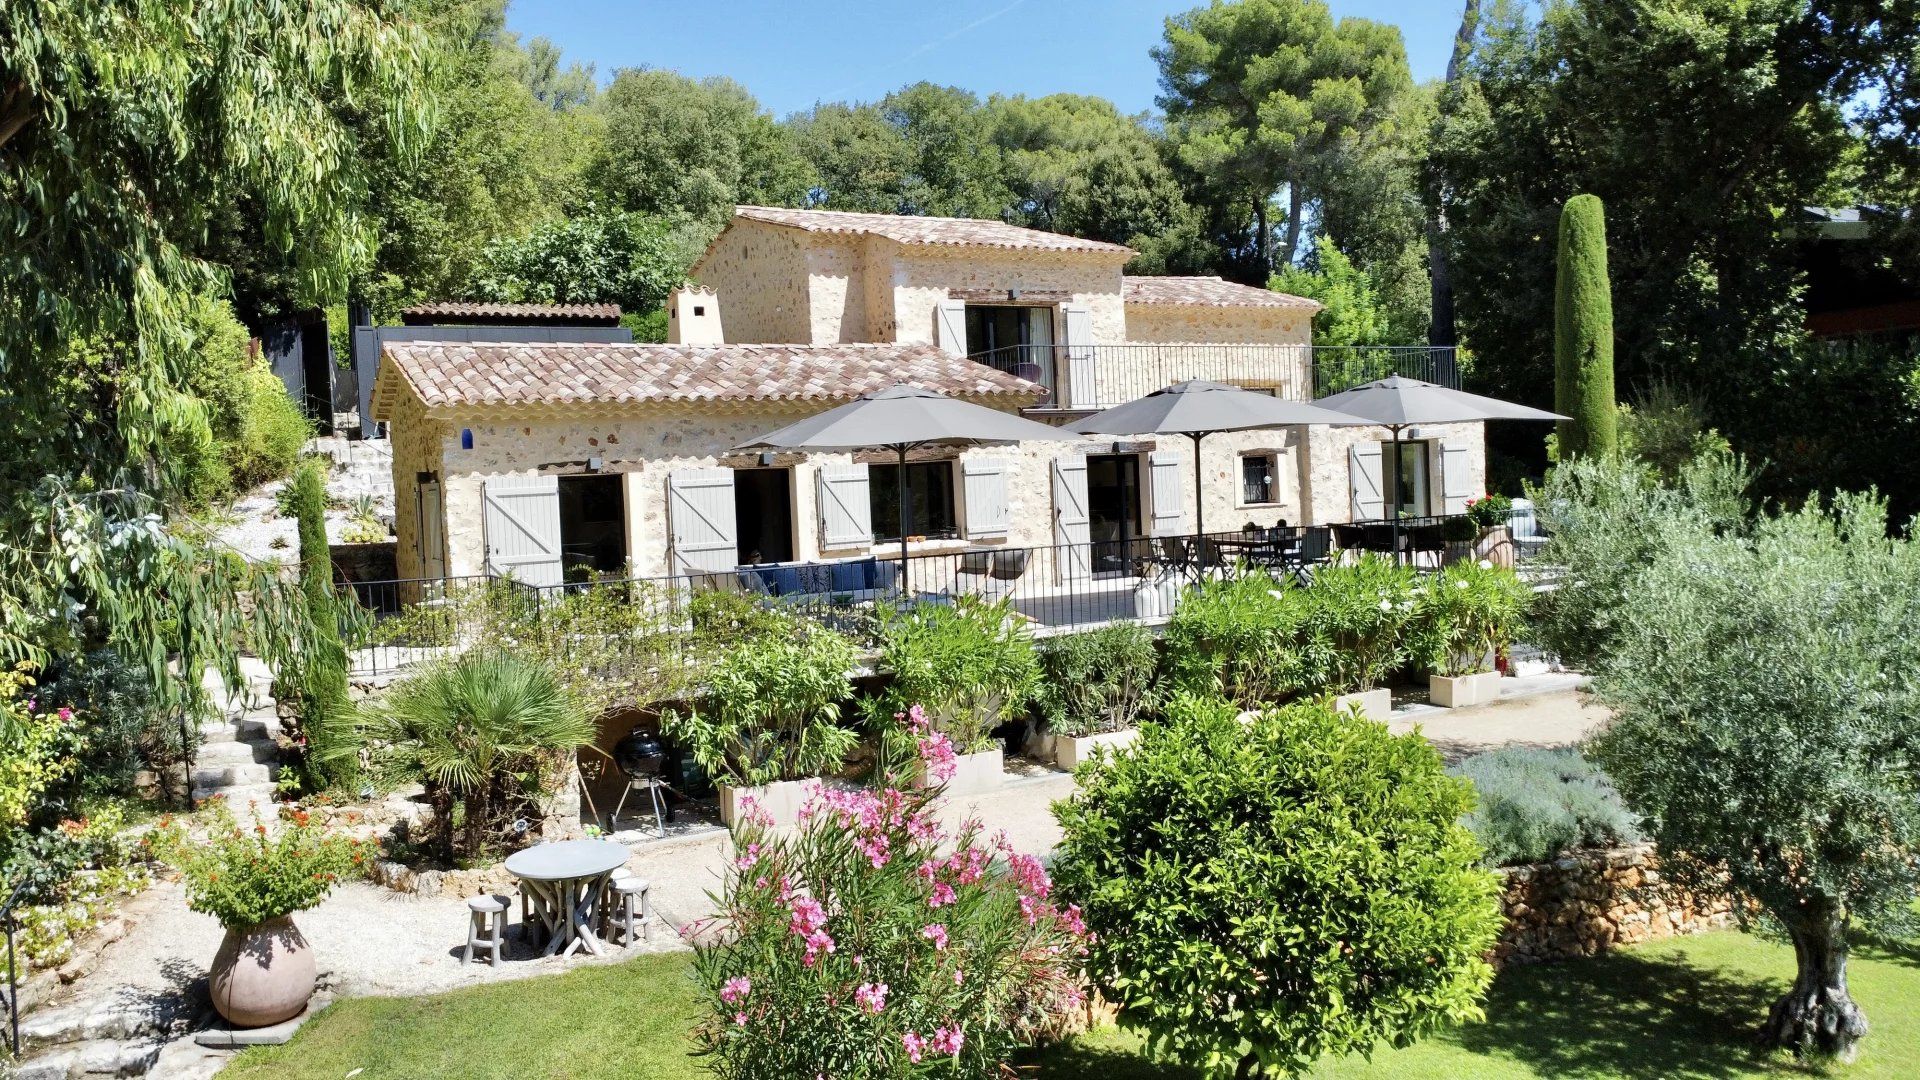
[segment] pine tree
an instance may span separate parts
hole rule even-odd
[[[1558,450],[1562,459],[1583,455],[1611,455],[1617,443],[1614,373],[1614,336],[1603,202],[1596,196],[1583,193],[1566,202],[1559,226],[1555,309],[1556,411],[1573,418],[1558,425]]]

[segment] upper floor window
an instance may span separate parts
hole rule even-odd
[[[1053,346],[1054,308],[1045,306],[1010,306],[969,304],[966,308],[966,337],[968,354],[978,361],[1050,389],[1055,386]]]

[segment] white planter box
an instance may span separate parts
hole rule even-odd
[[[1432,704],[1448,708],[1460,708],[1491,703],[1499,698],[1501,675],[1496,671],[1480,673],[1456,677],[1430,676],[1429,682]]]
[[[954,772],[946,785],[946,794],[953,796],[965,796],[997,790],[1004,784],[1004,753],[997,744],[994,749],[972,754],[956,755]],[[923,774],[921,786],[933,786]]]
[[[719,812],[722,820],[730,829],[743,814],[742,801],[750,797],[772,820],[773,828],[791,828],[798,825],[800,811],[806,801],[810,789],[822,781],[815,779],[779,782],[767,785],[747,787],[735,787],[724,784],[716,785],[719,799]]]
[[[1335,707],[1344,713],[1349,707],[1356,707],[1365,718],[1383,722],[1390,717],[1392,706],[1391,692],[1385,688],[1375,688],[1368,690],[1337,696],[1335,700]]]
[[[1099,748],[1106,747],[1118,752],[1131,745],[1139,737],[1136,729],[1125,730],[1077,737],[1054,735],[1040,735],[1029,743],[1029,752],[1038,759],[1051,761],[1060,768],[1073,770],[1082,762],[1091,758]]]

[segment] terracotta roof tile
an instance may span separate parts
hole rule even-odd
[[[1323,305],[1314,300],[1230,282],[1216,276],[1128,276],[1122,279],[1124,303],[1136,305],[1291,308],[1303,311],[1319,311]]]
[[[610,303],[578,304],[551,304],[451,301],[438,301],[407,307],[402,313],[403,317],[552,319],[556,320],[585,318],[592,319],[618,319],[622,313],[619,305]]]
[[[1127,246],[1025,228],[991,220],[739,206],[735,210],[736,218],[765,222],[816,233],[873,234],[907,245],[974,247],[1048,251],[1102,253],[1131,256],[1135,252]]]
[[[386,345],[382,364],[396,369],[429,410],[508,406],[624,405],[651,402],[843,401],[902,382],[960,397],[1035,400],[1044,395],[1042,387],[970,360],[952,357],[930,345],[856,344],[818,346],[777,344],[708,346],[595,343],[531,343],[397,342]]]

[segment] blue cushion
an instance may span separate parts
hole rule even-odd
[[[802,591],[800,567],[794,566],[776,566],[764,569],[760,572],[768,587],[768,591],[775,596],[791,595]]]
[[[850,593],[863,591],[871,587],[873,559],[834,563],[831,569],[831,591],[838,593]]]

